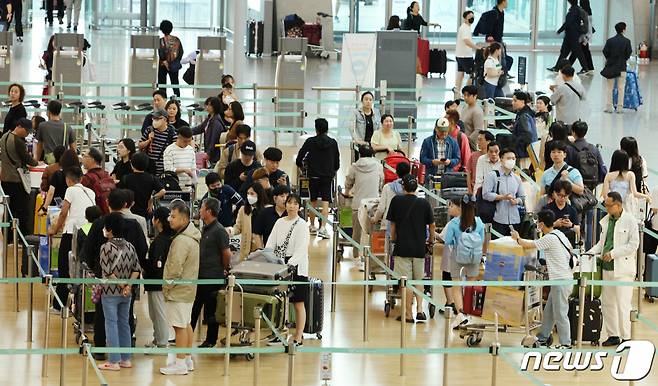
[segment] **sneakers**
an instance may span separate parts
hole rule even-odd
[[[71,25],[69,22],[66,27],[67,30],[70,30],[71,29]]]
[[[318,229],[313,225],[310,225],[309,227],[309,231],[310,235],[316,235],[318,233]]]
[[[546,69],[549,71],[552,72],[557,72],[560,70],[556,67],[550,67]]]
[[[114,371],[120,371],[121,368],[119,363],[116,363],[106,362],[101,364],[100,363],[97,367],[101,370]]]
[[[424,312],[420,312],[416,314],[416,322],[421,323],[426,323],[427,321],[427,317],[425,313]]]
[[[452,304],[445,304],[444,307],[439,309],[439,313],[442,315],[445,314],[445,309],[447,309],[449,307],[453,308],[452,309],[452,315],[457,315],[457,311],[456,307],[454,303],[450,303]]]
[[[119,367],[122,368],[132,368],[132,364],[130,360],[126,360],[128,361],[120,361],[119,363]]]
[[[560,350],[572,349],[572,346],[570,345],[556,345],[550,348]]]
[[[618,114],[623,114],[623,109],[621,108],[617,108],[615,112]]]
[[[605,113],[607,113],[611,114],[615,111],[610,107],[606,107],[604,110]]]
[[[175,363],[169,364],[165,367],[161,368],[160,369],[161,374],[166,375],[188,375],[188,368],[185,360],[177,359]]]
[[[408,323],[415,323],[414,319],[412,318],[407,318],[404,320]],[[396,321],[400,321],[402,320],[402,316],[398,316],[396,319]]]
[[[610,337],[605,341],[601,344],[603,347],[616,346],[622,343],[621,339],[618,337]]]
[[[270,339],[267,343],[268,346],[279,346],[283,345],[283,343],[279,338],[275,336],[274,338]]]
[[[294,339],[293,343],[295,347],[298,347],[303,346],[303,341],[299,341],[299,342],[295,340]]]
[[[588,70],[582,69],[576,73],[578,74],[576,75],[586,75],[588,74]]]
[[[190,372],[194,371],[194,363],[191,356],[187,356],[185,359],[185,364],[187,368],[188,371]]]
[[[154,342],[152,341],[144,345],[145,348],[168,348],[168,345],[158,345]],[[147,355],[162,355],[164,354],[146,353],[144,354]]]
[[[322,229],[318,230],[317,234],[320,238],[325,239],[329,239],[330,237],[326,229]]]
[[[456,315],[454,319],[452,319],[450,327],[454,330],[459,328],[460,326],[468,324],[470,320],[469,316],[460,312]]]

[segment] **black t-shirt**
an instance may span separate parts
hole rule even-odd
[[[370,143],[374,130],[373,118],[374,112],[370,112],[372,113],[369,115],[365,115],[366,124],[364,141],[368,143]]]
[[[555,202],[548,203],[544,208],[553,212],[556,220],[562,218],[566,215],[568,215],[570,220],[573,225],[580,225],[580,217],[577,212],[572,206],[567,203],[564,208],[560,209],[557,206]],[[561,230],[563,228],[556,228]]]
[[[248,189],[247,180],[244,182],[239,178],[242,173],[249,175],[249,171],[250,172],[263,166],[257,161],[253,161],[251,165],[246,166],[242,163],[241,159],[236,159],[228,164],[225,171],[225,179],[224,183],[232,187],[235,191],[239,193],[244,197],[246,196],[246,190]]]
[[[425,254],[425,245],[427,238],[427,226],[434,222],[432,209],[428,201],[417,197],[418,196],[405,194],[394,197],[390,204],[387,216],[387,220],[395,223],[395,230],[396,228],[394,255],[402,257],[424,258]]]
[[[130,160],[126,162],[119,160],[110,174],[111,174],[115,175],[117,180],[120,181],[122,180],[124,176],[134,173],[133,172]]]
[[[147,214],[148,202],[152,194],[159,192],[163,187],[159,179],[148,173],[144,172],[140,173],[134,173],[124,176],[119,185],[120,188],[133,190],[135,198],[134,204],[131,210],[134,214],[137,214],[146,218]]]
[[[60,197],[63,201],[67,187],[65,176],[62,170],[57,170],[50,176],[49,181],[49,185],[55,188],[54,197]]]
[[[275,224],[277,220],[286,216],[287,214],[285,210],[280,216],[276,211],[275,205],[267,208],[262,209],[253,222],[252,233],[257,235],[261,235],[263,240],[263,245],[266,245],[268,239]]]

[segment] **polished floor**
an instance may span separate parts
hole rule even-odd
[[[394,320],[397,310],[388,319],[383,314],[384,294],[381,287],[375,289],[366,306],[370,322],[369,342],[362,342],[363,292],[361,287],[340,285],[337,290],[336,313],[329,313],[329,286],[326,293],[324,329],[322,341],[306,340],[306,347],[375,348],[394,348],[400,345],[400,324]],[[658,92],[656,65],[639,66],[640,82],[645,102],[638,112],[630,111],[621,116],[602,114],[606,86],[599,75],[584,80],[588,93],[589,106],[590,140],[602,145],[608,158],[623,135],[638,137],[642,154],[647,158],[650,167],[658,161],[658,154],[652,140],[656,116],[653,92]],[[410,355],[406,357],[406,377],[399,377],[399,355],[386,355],[342,353],[332,355],[332,385],[436,385],[441,383],[443,368],[441,355]],[[133,369],[105,374],[110,385],[133,385],[252,384],[253,363],[240,358],[231,361],[231,375],[223,378],[223,356],[195,356],[196,371],[186,377],[164,377],[157,372],[164,362],[164,356],[135,356]],[[44,347],[44,319],[43,289],[38,285],[35,292],[34,343],[26,344],[27,286],[21,286],[20,298],[21,312],[14,312],[13,286],[3,285],[0,294],[0,350],[9,348]],[[91,56],[97,66],[98,82],[128,82],[129,31],[106,29],[86,34],[92,43]],[[50,356],[47,379],[41,379],[42,355],[9,356],[0,361],[0,385],[59,385],[59,356]],[[37,68],[39,55],[53,29],[39,27],[27,32],[25,42],[13,47],[12,81],[41,81],[43,75]],[[460,354],[448,356],[448,385],[483,385],[491,383],[492,360],[490,354]],[[227,70],[237,73],[237,84],[273,84],[275,62],[273,58],[249,58],[239,55]],[[571,373],[541,372],[533,373],[541,384],[562,385],[612,385],[616,383],[610,376],[610,359],[603,371],[582,373],[578,378]],[[426,324],[409,325],[406,337],[408,347],[427,348],[443,348],[445,321],[438,317]],[[316,98],[310,86],[336,86],[340,84],[340,65],[332,60],[309,59],[306,82],[307,98]],[[555,53],[524,53],[514,52],[512,56],[525,55],[529,58],[528,68],[529,90],[546,90],[550,83],[545,68],[553,64]],[[287,356],[283,354],[261,355],[260,384],[283,385],[287,383]],[[320,385],[320,354],[301,353],[295,357],[295,385]],[[314,239],[310,251],[310,275],[331,281],[331,242]],[[511,365],[500,359],[496,367],[498,384],[537,384],[516,371],[522,355],[514,354],[510,357]],[[138,344],[142,345],[150,339],[151,328],[144,299],[136,305],[138,320]],[[65,366],[66,385],[80,384],[83,360],[77,355],[68,355]],[[338,269],[338,281],[361,280],[362,276],[348,250]],[[298,142],[286,133],[281,140],[286,156],[282,168],[290,171]],[[424,87],[452,88],[454,63],[450,63],[447,78],[423,79]],[[61,347],[61,322],[55,317],[51,318],[49,347]],[[658,342],[658,333],[639,321],[635,338]],[[506,347],[520,347],[521,334],[500,334],[500,343]],[[436,117],[443,112],[442,104],[419,108],[419,117]],[[185,30],[180,33],[185,47],[193,47],[196,36],[207,32]],[[643,316],[658,324],[656,304],[642,303]],[[451,92],[432,91],[424,93],[424,99],[441,100],[451,98]],[[258,132],[259,147],[273,144],[272,132]],[[450,332],[450,347],[465,348],[465,344],[457,334]],[[658,372],[654,369],[640,384],[652,385],[658,383]],[[321,113],[336,115],[344,113],[331,105],[323,107]],[[102,87],[101,95],[118,95],[118,88]],[[350,159],[344,150],[340,182]],[[488,347],[495,338],[487,333],[480,347]],[[91,369],[87,374],[89,384],[98,384],[96,377]],[[70,327],[66,338],[69,348],[75,345]],[[444,303],[443,293],[439,290],[434,293],[439,305]],[[602,56],[596,53],[594,66],[601,68]],[[259,126],[272,126],[272,122],[259,117]],[[39,95],[40,88],[31,85],[27,92]],[[272,111],[272,105],[260,106],[258,111]],[[251,98],[250,91],[240,91],[240,97]],[[651,173],[650,184],[658,183],[656,175]],[[307,110],[316,112],[314,103],[310,103]],[[308,118],[304,126],[312,126],[312,118]],[[9,255],[9,272],[14,272]],[[349,141],[341,141],[343,150]],[[330,99],[337,94],[327,94]]]

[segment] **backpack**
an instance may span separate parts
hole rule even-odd
[[[107,200],[109,193],[116,188],[116,184],[108,172],[99,168],[100,172],[96,170],[88,171],[87,176],[92,182],[89,188],[93,190],[95,194],[96,205],[100,207],[102,212],[104,215],[109,214],[109,206]]]
[[[589,16],[587,12],[582,8],[578,6],[578,10],[580,19],[580,33],[584,35],[585,33],[586,35],[589,31]]]
[[[455,259],[457,263],[465,265],[479,264],[482,258],[482,251],[483,241],[481,236],[477,233],[475,231],[474,227],[471,227],[463,231],[458,240],[458,246],[456,249]]]
[[[598,185],[599,179],[599,164],[598,159],[592,148],[591,144],[581,150],[573,144],[570,144],[577,152],[572,162],[574,166],[580,173],[583,179],[583,184],[591,190],[593,190]]]
[[[167,191],[181,191],[178,175],[174,172],[170,171],[166,171],[160,176],[160,181],[166,192]]]

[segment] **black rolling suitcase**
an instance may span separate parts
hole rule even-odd
[[[254,54],[258,57],[262,56],[263,50],[263,36],[264,30],[262,21],[256,21],[252,19],[247,20],[247,46],[246,50],[245,55],[250,55]]]
[[[304,333],[309,334],[315,334],[318,339],[322,339],[321,333],[323,326],[324,296],[324,285],[320,279],[316,278],[309,278],[310,285],[309,288],[309,298],[304,302],[306,311],[306,322],[304,330]],[[289,318],[292,325],[295,320],[294,307],[291,303],[290,307]]]
[[[443,76],[447,73],[447,54],[446,50],[438,49],[430,49],[429,73],[431,74],[433,73],[442,75]]]
[[[585,296],[585,310],[583,326],[583,332],[582,339],[584,343],[588,341],[597,346],[600,339],[603,322],[602,319],[601,300],[597,298],[592,298]],[[569,309],[568,314],[570,323],[572,344],[577,341],[578,323],[578,315],[579,299],[576,297],[569,297]]]

